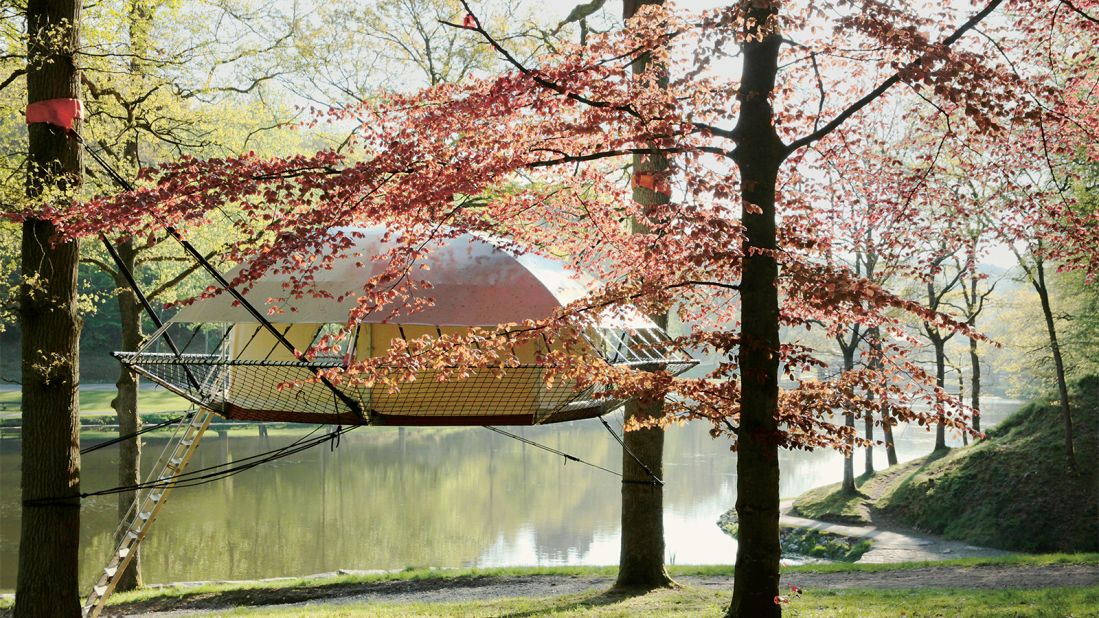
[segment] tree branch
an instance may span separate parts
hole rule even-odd
[[[895,73],[866,95],[845,109],[829,122],[822,127],[803,137],[796,140],[787,146],[786,151],[787,155],[822,138],[837,128],[852,116],[878,98],[895,85],[900,82],[904,73],[921,65],[927,56],[923,55],[911,62]],[[997,8],[1004,0],[992,0],[987,6],[964,23],[940,44],[945,47],[949,47],[968,31],[977,25]]]
[[[1077,14],[1085,19],[1095,23],[1099,24],[1099,19],[1086,13],[1075,5],[1071,0],[1060,0],[1061,3]]]
[[[0,92],[9,85],[16,79],[26,73],[26,69],[17,69],[10,74],[3,82],[0,82]]]

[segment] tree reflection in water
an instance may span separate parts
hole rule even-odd
[[[478,428],[363,428],[344,436],[337,450],[322,446],[215,483],[176,492],[142,548],[146,582],[254,578],[317,573],[339,569],[397,569],[409,566],[458,566],[615,564],[618,560],[619,478],[563,459]],[[732,563],[736,544],[716,527],[717,517],[735,503],[735,457],[725,440],[712,440],[701,423],[669,429],[665,450],[665,524],[670,561],[681,563]],[[524,429],[522,435],[614,470],[620,465],[620,449],[596,420]],[[0,589],[14,589],[18,529],[19,442],[5,439],[0,456]],[[83,502],[81,567],[85,585],[97,574],[113,545],[115,506],[112,495]],[[836,452],[782,453],[781,494],[790,498],[809,488],[840,480],[843,459]],[[284,435],[258,436],[256,431],[236,429],[227,437],[209,436],[191,463],[196,468],[239,459],[289,443],[295,437]],[[82,487],[91,490],[113,486],[116,476],[115,452],[107,449],[84,458]],[[902,460],[926,454],[934,437],[918,428],[897,428],[898,453]],[[988,405],[983,422],[987,429],[1017,404]],[[161,448],[155,437],[144,451],[146,470]]]

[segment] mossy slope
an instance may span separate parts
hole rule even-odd
[[[1075,383],[1072,394],[1076,457],[1080,468],[1075,474],[1069,472],[1065,462],[1063,430],[1056,399],[1029,404],[989,433],[989,438],[971,447],[956,450],[940,458],[927,461],[880,498],[874,506],[919,529],[979,545],[1019,551],[1099,551],[1099,377],[1093,376]]]

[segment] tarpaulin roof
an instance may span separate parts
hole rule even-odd
[[[416,289],[412,298],[432,298],[435,304],[410,314],[403,312],[390,318],[393,307],[388,306],[365,317],[361,322],[462,326],[485,326],[549,317],[555,309],[588,295],[595,283],[591,278],[569,271],[561,262],[531,253],[517,255],[500,247],[505,243],[489,237],[463,234],[432,243],[430,253],[411,268],[408,273],[417,281],[430,283],[432,289]],[[313,289],[325,291],[333,298],[318,298],[307,292],[303,298],[267,302],[272,299],[286,298],[294,272],[265,273],[244,296],[274,323],[345,323],[368,279],[385,271],[387,267],[385,260],[370,259],[391,249],[395,244],[382,241],[384,227],[368,228],[337,228],[353,245],[347,249],[341,249],[326,268],[315,272]],[[227,294],[198,301],[184,308],[173,318],[174,322],[255,322],[244,308],[235,305]],[[611,319],[618,327],[651,327],[652,323],[635,311],[629,310],[625,319]],[[227,278],[232,281],[246,264],[230,272]]]

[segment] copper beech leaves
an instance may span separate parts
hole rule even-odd
[[[73,237],[113,228],[137,236],[156,235],[164,224],[194,230],[231,204],[249,241],[231,249],[228,260],[251,264],[234,283],[244,288],[269,272],[293,273],[286,299],[325,295],[313,283],[352,243],[337,227],[386,224],[391,248],[380,256],[352,256],[376,273],[341,296],[356,298],[347,327],[372,314],[398,321],[432,303],[420,267],[442,239],[469,231],[506,238],[510,250],[540,252],[597,277],[602,287],[544,319],[396,343],[385,357],[371,358],[325,374],[333,381],[396,389],[430,368],[442,379],[461,379],[477,372],[503,373],[520,362],[510,350],[527,341],[554,342],[539,355],[547,383],[557,388],[599,386],[602,397],[668,398],[658,425],[699,418],[736,442],[741,381],[758,378],[740,374],[739,282],[744,254],[765,250],[746,246],[740,216],[758,209],[740,202],[738,136],[738,47],[747,37],[780,29],[786,42],[780,53],[780,78],[771,102],[780,138],[789,145],[778,188],[778,281],[785,341],[777,351],[783,366],[778,443],[789,448],[850,448],[851,429],[834,420],[844,412],[897,422],[933,423],[939,411],[950,427],[964,428],[967,410],[939,389],[914,359],[913,322],[972,335],[962,319],[924,307],[892,283],[935,276],[941,262],[931,246],[959,247],[971,222],[983,216],[1006,244],[1041,235],[1050,258],[1068,267],[1099,271],[1097,214],[1080,212],[1065,189],[1074,179],[1070,160],[1097,156],[1096,49],[1095,2],[1078,0],[1075,12],[1052,0],[979,3],[975,8],[939,3],[830,0],[782,3],[768,24],[747,23],[744,11],[763,2],[742,3],[693,15],[646,6],[624,31],[590,36],[585,46],[562,45],[528,65],[508,55],[504,33],[491,33],[470,13],[460,25],[504,56],[512,71],[326,110],[321,118],[357,127],[346,148],[263,160],[253,155],[207,160],[184,158],[147,171],[141,189],[91,200],[77,209],[42,209]],[[653,316],[671,311],[682,325],[671,342],[708,362],[692,378],[609,365],[591,354],[580,332],[627,306]],[[871,367],[839,373],[804,335],[811,328],[834,334],[854,323],[882,329],[881,359]],[[674,155],[668,175],[638,177],[625,167],[633,155]],[[631,178],[672,195],[670,203],[641,210],[630,198]],[[635,77],[630,64],[644,51],[670,75],[665,87],[654,70]],[[879,256],[873,271],[850,266],[855,253]],[[336,345],[347,332],[322,339],[317,350]],[[992,20],[975,18],[981,8],[994,13]]]

